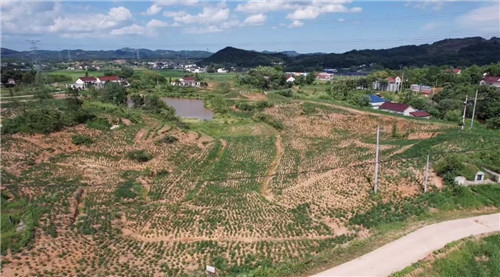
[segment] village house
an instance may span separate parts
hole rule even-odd
[[[500,88],[500,76],[485,76],[480,82],[479,84],[481,85],[485,85],[492,86],[498,88]]]
[[[374,90],[396,92],[401,90],[402,80],[400,76],[395,76],[397,77],[389,77],[382,81],[376,80],[378,81],[373,82],[372,86]]]
[[[217,71],[217,73],[227,73],[228,71],[223,68],[218,68]]]
[[[320,73],[316,75],[316,79],[322,81],[329,81],[333,79],[334,74],[323,72],[321,73]]]
[[[180,78],[179,80],[172,82],[171,83],[172,86],[178,86],[193,87],[197,87],[201,86],[201,82],[195,80],[195,78],[191,77],[183,77],[185,78]]]
[[[380,110],[386,111],[407,116],[411,116],[411,114],[409,113],[416,112],[417,110],[407,105],[399,103],[386,102],[382,104],[379,107]]]
[[[95,77],[79,77],[72,86],[73,88],[80,89],[86,89],[90,87],[94,86],[97,80]]]
[[[103,87],[108,83],[117,83],[124,86],[128,86],[128,82],[122,79],[118,76],[114,75],[115,76],[111,76],[91,77],[80,77],[76,80],[74,84],[70,85],[72,88],[81,89],[86,89],[93,86],[102,88]]]
[[[102,76],[97,78],[96,81],[96,85],[100,87],[105,87],[103,86],[107,83],[121,83],[121,80],[119,76],[114,75],[112,76]]]
[[[7,87],[12,87],[16,86],[16,83],[14,79],[12,78],[8,78],[7,82],[4,83],[4,86]]]
[[[375,109],[379,109],[380,106],[386,102],[390,102],[389,101],[377,95],[373,94],[371,95],[369,95],[370,100],[370,104],[371,108]]]
[[[293,76],[287,76],[286,82],[289,83],[294,83],[295,79]]]

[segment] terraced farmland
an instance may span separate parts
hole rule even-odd
[[[382,128],[382,160],[390,161],[382,164],[379,196],[385,201],[411,197],[422,193],[423,167],[422,159],[406,159],[404,154],[422,141],[439,135],[448,125],[351,111],[317,103],[292,102],[277,104],[264,110],[265,119],[279,121],[284,127],[280,130],[265,122],[236,111],[208,122],[190,122],[191,129],[180,129],[143,114],[135,115],[136,121],[114,117],[110,121],[120,123],[121,127],[111,131],[101,131],[81,125],[48,135],[2,135],[2,180],[8,197],[25,198],[42,209],[38,227],[23,232],[34,239],[24,247],[1,251],[7,255],[2,268],[4,276],[50,275],[88,276],[166,276],[202,275],[206,265],[213,265],[225,275],[253,272],[279,263],[300,261],[353,240],[370,236],[370,230],[348,222],[356,213],[364,212],[377,203],[372,194],[376,125]],[[70,139],[76,134],[88,136],[93,143],[76,145]],[[33,215],[23,214],[19,217],[24,220]]]

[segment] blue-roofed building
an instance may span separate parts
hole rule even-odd
[[[374,109],[378,109],[382,104],[386,102],[391,102],[377,95],[373,94],[371,94],[370,96],[369,94],[370,102],[370,106]]]

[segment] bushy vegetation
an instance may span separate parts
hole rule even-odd
[[[241,85],[248,85],[255,88],[267,90],[273,90],[282,88],[287,87],[286,78],[282,68],[276,67],[267,67],[259,66],[258,68],[252,69],[246,74],[238,76],[236,82]]]
[[[484,238],[479,238],[471,237],[450,243],[443,248],[433,253],[435,259],[426,259],[418,262],[408,267],[403,270],[392,275],[392,277],[413,276],[463,276],[467,277],[484,276],[496,276],[500,269],[500,261],[498,258],[500,255],[500,235],[495,234]]]
[[[241,102],[237,102],[235,106],[238,109],[242,111],[249,111],[247,112],[254,111],[262,111],[266,108],[274,106],[273,105],[273,104],[267,101],[259,101],[255,103],[254,102],[242,101]]]
[[[173,136],[168,135],[166,136],[162,139],[161,140],[162,143],[170,144],[174,143],[178,141],[178,138]]]
[[[90,128],[99,130],[104,131],[108,131],[111,126],[107,118],[100,117],[96,117],[88,122],[87,125]]]
[[[133,94],[129,97],[133,101],[134,108],[140,109],[157,116],[163,120],[168,121],[179,121],[175,114],[175,109],[167,105],[159,96],[152,94],[140,95],[142,94]]]
[[[152,155],[144,150],[135,150],[127,153],[127,158],[139,162],[146,162],[152,159],[153,157]]]
[[[82,135],[74,135],[72,138],[73,143],[76,145],[81,145],[90,146],[93,142],[92,138],[88,136]]]
[[[255,115],[255,119],[262,121],[270,125],[276,129],[278,130],[282,130],[284,127],[283,123],[277,119],[276,119],[269,115],[263,113],[259,113]]]
[[[6,255],[8,249],[15,253],[28,245],[33,237],[35,229],[38,225],[38,220],[45,211],[43,207],[29,203],[26,199],[12,200],[2,190],[2,196],[1,207],[2,211],[1,218],[1,254],[2,256]]]
[[[70,104],[66,101],[51,102],[47,101],[36,105],[27,105],[22,108],[20,114],[16,116],[3,119],[2,133],[6,134],[21,133],[33,134],[38,133],[47,134],[51,132],[59,131],[66,126],[72,126],[86,122],[95,117],[91,112],[81,107],[81,103],[74,105]]]
[[[442,210],[465,209],[463,208],[472,209],[487,206],[491,206],[500,207],[500,187],[493,185],[485,185],[471,187],[451,186],[447,187],[442,191],[432,191],[414,198],[410,198],[397,202],[378,203],[372,208],[366,212],[357,214],[349,221],[353,224],[362,225],[368,228],[376,227],[383,224],[399,222],[403,222],[412,217],[416,217],[425,215],[429,213],[431,208]]]

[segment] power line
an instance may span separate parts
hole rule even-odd
[[[33,70],[37,72],[38,75],[40,68],[40,67],[38,63],[39,61],[37,54],[38,46],[38,42],[39,44],[40,40],[25,40],[28,41],[31,45],[30,47],[32,59],[32,66]]]
[[[347,165],[346,166],[328,167],[318,169],[306,170],[300,170],[292,172],[249,176],[227,177],[223,178],[195,179],[185,179],[182,181],[189,182],[221,182],[225,181],[246,180],[257,179],[269,177],[290,176],[302,175],[310,173],[318,173],[336,170],[354,168],[362,167],[372,165],[374,164],[373,160],[368,162],[365,162]],[[417,159],[420,159],[427,156],[428,152],[424,154],[420,154],[407,157],[395,158],[388,159],[384,160],[379,160],[379,164],[384,164],[393,162],[398,161],[405,161]],[[453,153],[463,153],[484,151],[491,150],[498,150],[498,147],[490,147],[488,148],[484,148],[470,149],[458,151],[453,151]],[[41,187],[39,188],[65,186],[63,185],[55,185],[47,186],[43,187],[34,185],[18,185],[15,187],[28,187],[32,188]],[[111,188],[110,186],[106,186],[102,185],[98,186],[86,185],[79,185],[81,186],[95,188]],[[438,156],[450,153],[449,151],[445,151],[441,152],[433,152],[433,156]]]

